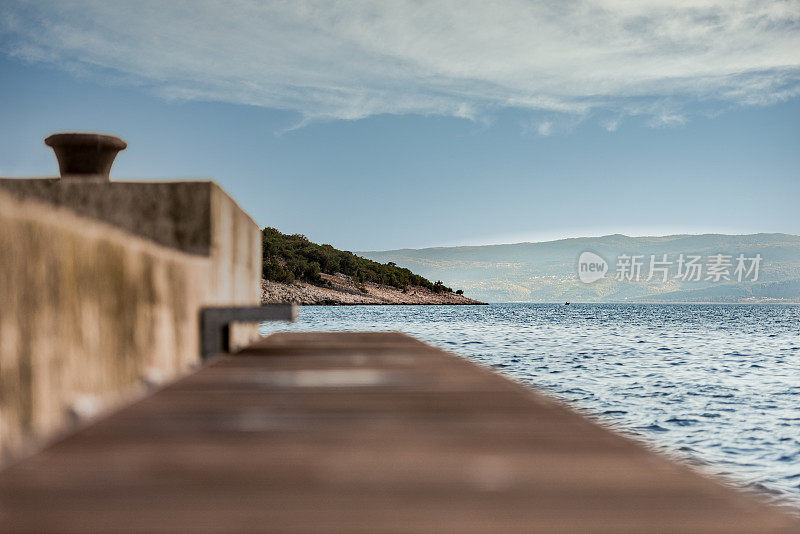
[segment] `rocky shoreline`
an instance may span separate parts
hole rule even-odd
[[[330,286],[318,286],[303,282],[295,282],[291,284],[262,280],[262,304],[292,303],[306,305],[385,305],[389,304],[444,305],[481,305],[485,303],[452,293],[437,293],[420,286],[410,286],[404,291],[395,287],[372,283],[357,284],[348,276],[341,274],[333,275],[323,274],[322,277],[329,282]]]

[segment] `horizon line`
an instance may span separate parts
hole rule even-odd
[[[620,233],[584,236],[569,237],[539,241],[525,241],[502,243],[491,243],[471,245],[449,245],[418,247],[406,247],[393,249],[373,250],[357,250],[352,252],[357,253],[369,253],[392,252],[411,250],[435,250],[461,248],[473,248],[507,246],[522,245],[543,244],[585,239],[599,239],[611,237],[620,237],[633,239],[654,238],[669,238],[690,237],[713,236],[738,237],[748,237],[761,235],[780,236],[784,236],[800,238],[800,235],[783,232],[761,232],[734,234],[715,232],[704,232],[695,234],[687,233],[683,233],[660,235],[628,235]]]

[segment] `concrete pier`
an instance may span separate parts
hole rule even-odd
[[[62,177],[0,179],[0,466],[88,416],[114,406],[158,383],[180,376],[200,363],[200,313],[207,306],[256,306],[260,305],[261,233],[257,224],[219,186],[210,181],[137,182],[109,181],[110,164],[125,141],[111,136],[83,133],[54,135],[47,139],[58,151]],[[256,325],[238,326],[230,337],[234,344],[246,344],[258,337]]]
[[[449,533],[776,533],[800,532],[800,522],[757,500],[646,450],[637,443],[606,430],[533,390],[463,359],[398,333],[290,333],[273,335],[237,354],[220,356],[199,371],[86,428],[0,473],[0,532],[78,533],[102,532]]]
[[[71,133],[47,138],[58,154],[62,177],[0,180],[0,533],[254,533],[515,533],[800,533],[798,519],[657,455],[520,384],[459,357],[398,333],[279,333],[248,347],[257,332],[256,320],[292,318],[293,310],[260,308],[261,233],[254,221],[211,181],[145,183],[110,181],[111,165],[124,140],[101,134]]]

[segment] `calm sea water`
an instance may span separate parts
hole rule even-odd
[[[265,323],[261,333],[283,330],[401,330],[541,389],[616,430],[631,435],[657,449],[694,466],[800,510],[800,305],[674,305],[574,304],[569,306],[540,304],[498,304],[487,306],[391,306],[303,307],[297,324]]]

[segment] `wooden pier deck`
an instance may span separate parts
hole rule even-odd
[[[274,334],[244,352],[220,358],[191,375],[87,427],[0,473],[0,532],[61,533],[115,532],[436,533],[536,532],[559,533],[733,533],[800,532],[800,523],[779,511],[658,456],[517,383],[402,334],[386,333]]]

